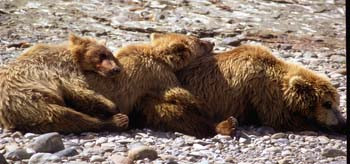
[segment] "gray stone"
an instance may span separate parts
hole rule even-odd
[[[276,133],[272,135],[271,138],[273,139],[286,138],[287,138],[287,134],[283,133]]]
[[[346,152],[343,151],[338,149],[325,149],[322,154],[324,157],[333,157],[342,156],[346,156]]]
[[[328,164],[347,164],[347,161],[345,160],[340,160],[338,161],[333,161]]]
[[[317,57],[317,55],[313,53],[309,52],[307,52],[302,55],[306,58],[313,58]]]
[[[0,164],[8,164],[8,163],[3,155],[3,154],[0,153]]]
[[[19,145],[16,143],[8,143],[10,144],[6,144],[5,147],[6,152],[11,152],[16,150],[19,149]]]
[[[115,163],[113,164],[131,164],[133,163],[132,159],[129,158],[124,156],[119,155],[115,154],[117,155],[112,155],[110,158],[111,161]]]
[[[67,148],[63,150],[59,151],[54,154],[55,155],[59,157],[67,157],[74,156],[79,154],[77,150],[73,147],[68,147],[70,148]]]
[[[240,137],[239,139],[239,143],[248,144],[251,142],[250,139],[244,138],[245,137]]]
[[[35,142],[28,147],[30,147],[37,152],[41,152],[54,153],[58,151],[63,150],[64,148],[63,142],[61,137],[60,134],[56,133],[57,132],[53,132],[51,133],[43,134],[36,138]]]
[[[193,150],[203,150],[207,149],[207,147],[199,144],[193,144]]]
[[[128,155],[129,158],[135,160],[147,158],[151,160],[153,160],[157,158],[158,157],[158,153],[153,148],[146,146],[140,145],[142,146],[135,146],[131,149],[129,150]]]
[[[243,38],[237,37],[231,37],[223,39],[223,43],[227,45],[236,46],[242,45],[241,44],[241,43],[243,40]]]
[[[90,162],[101,162],[106,160],[102,157],[97,155],[93,155],[92,157],[91,155]]]
[[[28,163],[31,164],[45,164],[49,163],[58,162],[60,161],[60,158],[57,156],[50,153],[37,153],[35,154],[30,158]]]
[[[291,164],[291,161],[288,159],[281,159],[283,160],[279,160],[278,163],[279,164]]]
[[[32,139],[38,136],[37,134],[31,133],[27,133],[23,136],[25,137],[23,138]]]
[[[319,141],[319,143],[324,144],[330,143],[329,142],[329,138],[325,136],[320,136],[318,137],[317,137]]]
[[[20,148],[18,149],[17,149],[8,153],[7,155],[7,159],[16,160],[28,159],[35,153],[29,152],[28,152],[24,149]]]
[[[346,62],[346,58],[344,54],[344,56],[342,55],[333,55],[330,57],[330,61],[331,60],[335,62],[345,63]]]
[[[270,152],[277,153],[281,152],[281,148],[277,147],[271,147],[267,148],[263,151]]]

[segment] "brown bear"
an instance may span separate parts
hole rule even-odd
[[[105,46],[94,39],[90,38],[83,38],[70,34],[69,43],[63,43],[58,45],[42,44],[38,44],[30,48],[15,60],[0,69],[0,126],[6,129],[26,132],[43,133],[53,131],[64,133],[77,133],[87,131],[114,130],[118,131],[128,128],[128,117],[122,114],[118,114],[117,106],[111,100],[89,88],[88,84],[85,81],[85,76],[94,77],[95,81],[101,81],[99,77],[104,77],[108,78],[117,75],[121,70],[120,63],[115,59],[113,55]],[[114,116],[106,118],[94,117],[99,114],[109,114]]]
[[[338,111],[339,103],[339,96],[336,89],[325,76],[318,74],[299,65],[286,62],[273,56],[269,50],[261,46],[247,45],[242,45],[230,51],[208,55],[202,57],[181,69],[176,74],[183,87],[190,91],[191,93],[205,101],[211,110],[206,111],[210,118],[216,121],[222,120],[230,116],[234,116],[238,120],[239,124],[252,124],[269,126],[281,131],[316,130],[320,130],[324,129],[339,132],[345,132],[345,120]]]
[[[150,43],[130,45],[120,48],[115,55],[122,65],[123,69],[116,77],[116,83],[115,94],[110,99],[115,100],[121,112],[130,116],[130,126],[136,128],[146,127],[158,130],[165,130],[176,131],[199,137],[203,137],[215,134],[215,129],[214,124],[201,115],[201,110],[206,110],[205,104],[199,100],[186,90],[182,88],[176,77],[174,72],[182,68],[200,56],[208,54],[212,51],[213,44],[209,42],[201,40],[195,37],[178,34],[168,34],[163,37],[158,37]],[[104,92],[108,92],[109,88],[105,88]],[[154,37],[158,34],[154,34],[150,37]]]

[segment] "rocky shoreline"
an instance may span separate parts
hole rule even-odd
[[[345,11],[345,1],[337,0],[313,1],[305,0],[237,0],[233,1],[225,0],[185,0],[167,1],[159,0],[153,1],[131,0],[107,1],[98,0],[70,1],[61,0],[55,1],[42,1],[14,0],[12,1],[0,1],[0,65],[5,64],[31,45],[40,42],[59,42],[66,39],[69,32],[74,32],[80,35],[94,36],[107,39],[107,46],[113,50],[123,45],[137,42],[148,41],[150,32],[176,32],[193,34],[216,43],[215,51],[224,51],[246,43],[260,44],[270,47],[275,55],[288,61],[298,63],[313,70],[328,75],[340,93],[340,108],[346,117],[346,100]],[[0,129],[0,163],[13,163],[17,164],[28,163],[129,163],[199,163],[203,164],[216,163],[273,163],[283,164],[326,163],[339,164],[346,163],[346,136],[326,134],[319,132],[276,132],[267,127],[252,127],[239,127],[236,137],[231,137],[218,135],[212,138],[199,139],[179,133],[157,132],[146,129],[140,130],[131,130],[120,133],[114,133],[108,132],[61,135],[53,133],[41,135],[32,133],[8,132]]]

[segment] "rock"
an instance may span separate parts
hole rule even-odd
[[[101,144],[101,149],[105,152],[112,152],[116,146],[116,144],[107,142],[108,143],[105,143]]]
[[[287,134],[283,133],[276,133],[272,135],[271,138],[273,139],[286,138],[287,138]]]
[[[37,134],[31,133],[27,133],[23,136],[25,137],[23,138],[32,139],[38,136]]]
[[[117,155],[112,155],[110,158],[111,161],[115,163],[113,164],[132,164],[133,162],[130,158],[119,155],[115,154]]]
[[[278,164],[291,164],[290,160],[288,159],[282,159],[278,161]]]
[[[73,147],[68,147],[70,148],[67,148],[63,150],[59,151],[54,154],[55,155],[59,157],[67,157],[74,156],[79,154],[77,150]]]
[[[16,143],[8,143],[10,144],[6,144],[5,147],[6,152],[12,152],[18,149],[19,149],[19,145]]]
[[[59,157],[57,157],[57,156],[50,153],[37,153],[35,154],[30,158],[28,163],[31,164],[45,164],[49,163],[58,162],[60,161]]]
[[[239,143],[248,144],[250,143],[250,139],[244,138],[245,137],[240,137],[239,139]]]
[[[347,164],[347,161],[345,160],[340,160],[338,161],[333,161],[328,164]]]
[[[30,147],[37,152],[41,152],[54,153],[64,149],[64,147],[62,139],[60,135],[56,132],[52,132],[52,133],[43,134],[36,138],[35,142],[28,147]]]
[[[134,146],[130,151],[129,149],[128,156],[129,158],[135,160],[147,158],[151,160],[153,160],[157,158],[158,157],[158,153],[152,148],[151,148],[147,146],[142,145],[138,146]]]
[[[91,155],[90,162],[101,162],[106,160],[102,157],[97,155],[93,155],[92,157]]]
[[[19,138],[23,137],[23,134],[21,132],[17,131],[12,134],[11,135],[12,138]]]
[[[270,152],[277,153],[281,152],[281,148],[277,147],[270,147],[268,148],[267,148],[263,151],[266,152]]]
[[[281,153],[282,156],[290,156],[292,154],[291,151],[287,150],[283,151]]]
[[[223,44],[227,45],[236,46],[234,47],[241,45],[241,42],[245,40],[244,39],[239,37],[231,37],[223,39]]]
[[[325,136],[321,136],[317,137],[319,141],[321,144],[325,144],[329,143],[329,138]]]
[[[237,163],[235,158],[233,157],[228,156],[225,158],[225,162],[230,163]]]
[[[101,145],[103,143],[107,142],[107,138],[105,137],[100,137],[100,138],[96,140],[96,145]]]
[[[283,50],[288,50],[292,49],[292,45],[288,44],[279,44],[277,47]]]
[[[203,150],[207,149],[207,147],[199,144],[193,144],[193,150]]]
[[[308,58],[313,58],[317,57],[317,55],[313,53],[309,52],[305,52],[303,55],[303,57],[307,58],[310,59]]]
[[[343,69],[339,69],[334,72],[339,74],[343,75],[346,75],[347,71],[345,68]]]
[[[8,153],[7,155],[7,159],[13,160],[17,160],[28,159],[35,153],[32,152],[28,152],[24,149],[20,148],[18,149]]]
[[[8,164],[4,156],[2,156],[4,155],[0,153],[0,164]]]
[[[322,156],[329,158],[330,157],[345,156],[346,156],[346,153],[344,151],[337,149],[325,149],[322,154]]]
[[[330,58],[330,60],[334,62],[345,63],[346,62],[346,58],[345,55],[339,55],[335,54],[337,55],[332,55]]]

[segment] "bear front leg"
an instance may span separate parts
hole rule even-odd
[[[14,125],[14,129],[26,132],[42,133],[53,132],[57,132],[66,134],[69,133],[77,133],[93,131],[93,132],[106,131],[122,131],[128,129],[128,116],[123,114],[117,114],[112,116],[108,119],[101,119],[82,113],[70,108],[55,104],[51,104],[41,103],[39,112],[37,117],[30,119],[28,119],[24,122],[27,124],[20,124]]]
[[[160,92],[155,91],[143,97],[143,98],[137,106],[136,112],[138,110],[141,114],[137,116],[137,118],[130,119],[135,122],[138,121],[135,125],[145,126],[152,129],[170,131],[175,131],[183,133],[188,135],[192,135],[200,138],[207,137],[215,135],[215,124],[206,117],[201,113],[201,110],[205,110],[206,107],[191,94],[187,90],[180,88],[176,87]],[[139,120],[144,120],[144,122]]]
[[[119,111],[115,103],[108,99],[104,96],[94,91],[84,87],[77,85],[69,84],[71,85],[64,85],[63,90],[64,91],[63,96],[66,104],[71,107],[81,112],[94,115],[99,114],[101,114],[107,116],[113,114],[119,113]]]

